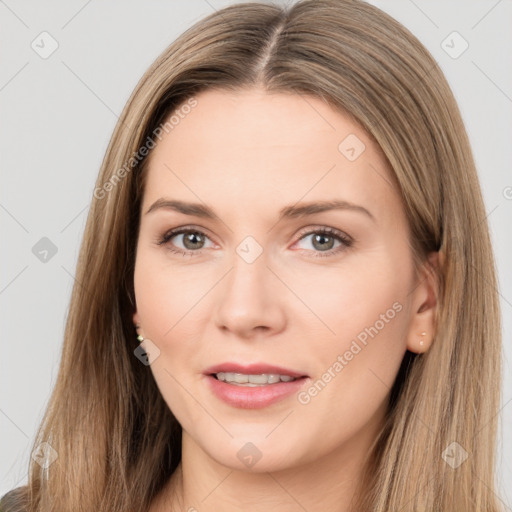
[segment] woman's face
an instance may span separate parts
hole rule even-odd
[[[152,361],[150,368],[163,397],[194,446],[224,466],[265,472],[292,467],[335,453],[351,456],[364,450],[374,438],[384,417],[387,399],[406,349],[420,351],[419,341],[432,316],[423,309],[429,295],[425,280],[416,277],[406,218],[387,163],[378,145],[355,123],[315,97],[248,91],[237,93],[208,90],[197,96],[193,108],[182,109],[152,152],[143,200],[134,279],[137,308],[134,317]],[[222,382],[211,373],[240,374],[223,376],[240,383]],[[159,242],[173,230],[184,231],[170,235],[164,243]]]

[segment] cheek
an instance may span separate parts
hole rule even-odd
[[[201,299],[208,290],[207,286],[199,284],[201,280],[189,269],[175,265],[171,270],[163,258],[142,250],[136,262],[134,282],[138,310],[145,337],[158,347],[160,354],[151,364],[149,368],[164,400],[183,426],[191,428],[194,423],[201,424],[206,420],[202,411],[183,389],[190,389],[197,384],[190,379],[198,379],[200,370],[197,358],[200,340],[197,315]]]
[[[360,337],[364,342],[364,332],[376,324],[378,331],[400,330],[399,326],[405,315],[400,315],[398,310],[402,310],[409,290],[408,285],[410,277],[406,267],[408,262],[402,261],[400,271],[396,256],[382,252],[380,254],[348,256],[338,268],[331,268],[320,266],[285,276],[288,282],[293,282],[294,292],[307,306],[311,314],[297,316],[291,321],[303,323],[303,328],[316,326],[315,330],[322,333],[322,339],[333,342],[330,346],[336,345],[338,341],[342,344],[355,338],[361,333]]]
[[[327,450],[341,439],[349,439],[368,425],[372,424],[374,419],[384,414],[387,404],[387,398],[397,374],[406,349],[405,333],[407,324],[406,294],[396,286],[396,280],[381,279],[376,281],[354,278],[346,279],[343,287],[329,298],[324,294],[323,303],[325,308],[317,312],[336,334],[324,330],[324,335],[312,341],[309,351],[314,370],[310,386],[297,396],[302,424],[309,424],[315,440],[310,450]],[[339,425],[338,429],[324,427],[332,424]]]
[[[316,401],[326,407],[328,403],[342,405],[338,410],[358,410],[361,400],[368,405],[373,399],[376,407],[385,396],[393,382],[406,349],[406,335],[408,324],[408,297],[410,277],[405,260],[401,262],[402,272],[398,271],[397,258],[381,254],[379,258],[373,255],[372,260],[361,258],[346,261],[346,266],[335,272],[317,272],[314,277],[314,286],[307,287],[305,283],[299,289],[307,299],[308,305],[316,316],[298,320],[303,323],[299,328],[304,332],[312,331],[311,327],[316,324],[322,329],[311,337],[311,347],[314,351],[314,362],[315,378],[320,380],[315,392],[323,397]]]
[[[135,292],[137,299],[137,308],[147,337],[152,338],[165,346],[181,339],[188,334],[192,336],[197,324],[197,314],[201,309],[200,304],[202,300],[215,283],[215,277],[205,272],[198,272],[197,267],[193,267],[166,263],[165,258],[160,255],[142,254],[138,258],[136,265],[134,279]]]

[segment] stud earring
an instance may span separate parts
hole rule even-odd
[[[143,340],[144,342],[144,339],[142,335],[137,335],[137,338],[136,339],[140,342],[138,343],[142,343]],[[140,324],[136,324],[133,326],[137,329],[141,328],[140,327]]]
[[[419,343],[422,347],[424,345],[424,341],[422,338],[419,342]],[[425,336],[426,334],[426,332],[422,332],[421,335],[421,336]]]

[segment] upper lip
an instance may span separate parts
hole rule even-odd
[[[261,363],[251,364],[245,365],[233,362],[225,362],[209,367],[203,372],[208,375],[215,374],[221,372],[240,373],[249,375],[270,374],[288,375],[295,378],[306,377],[308,376],[301,372],[278,366]]]

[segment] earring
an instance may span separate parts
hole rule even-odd
[[[143,340],[144,342],[144,338],[140,335],[138,335],[136,339],[140,342],[138,343],[142,343]],[[136,329],[139,329],[140,328],[140,324],[136,324],[134,325]]]
[[[419,343],[422,347],[424,345],[424,341],[422,338],[419,342]],[[426,332],[422,332],[421,335],[421,336],[425,336],[426,334]]]

